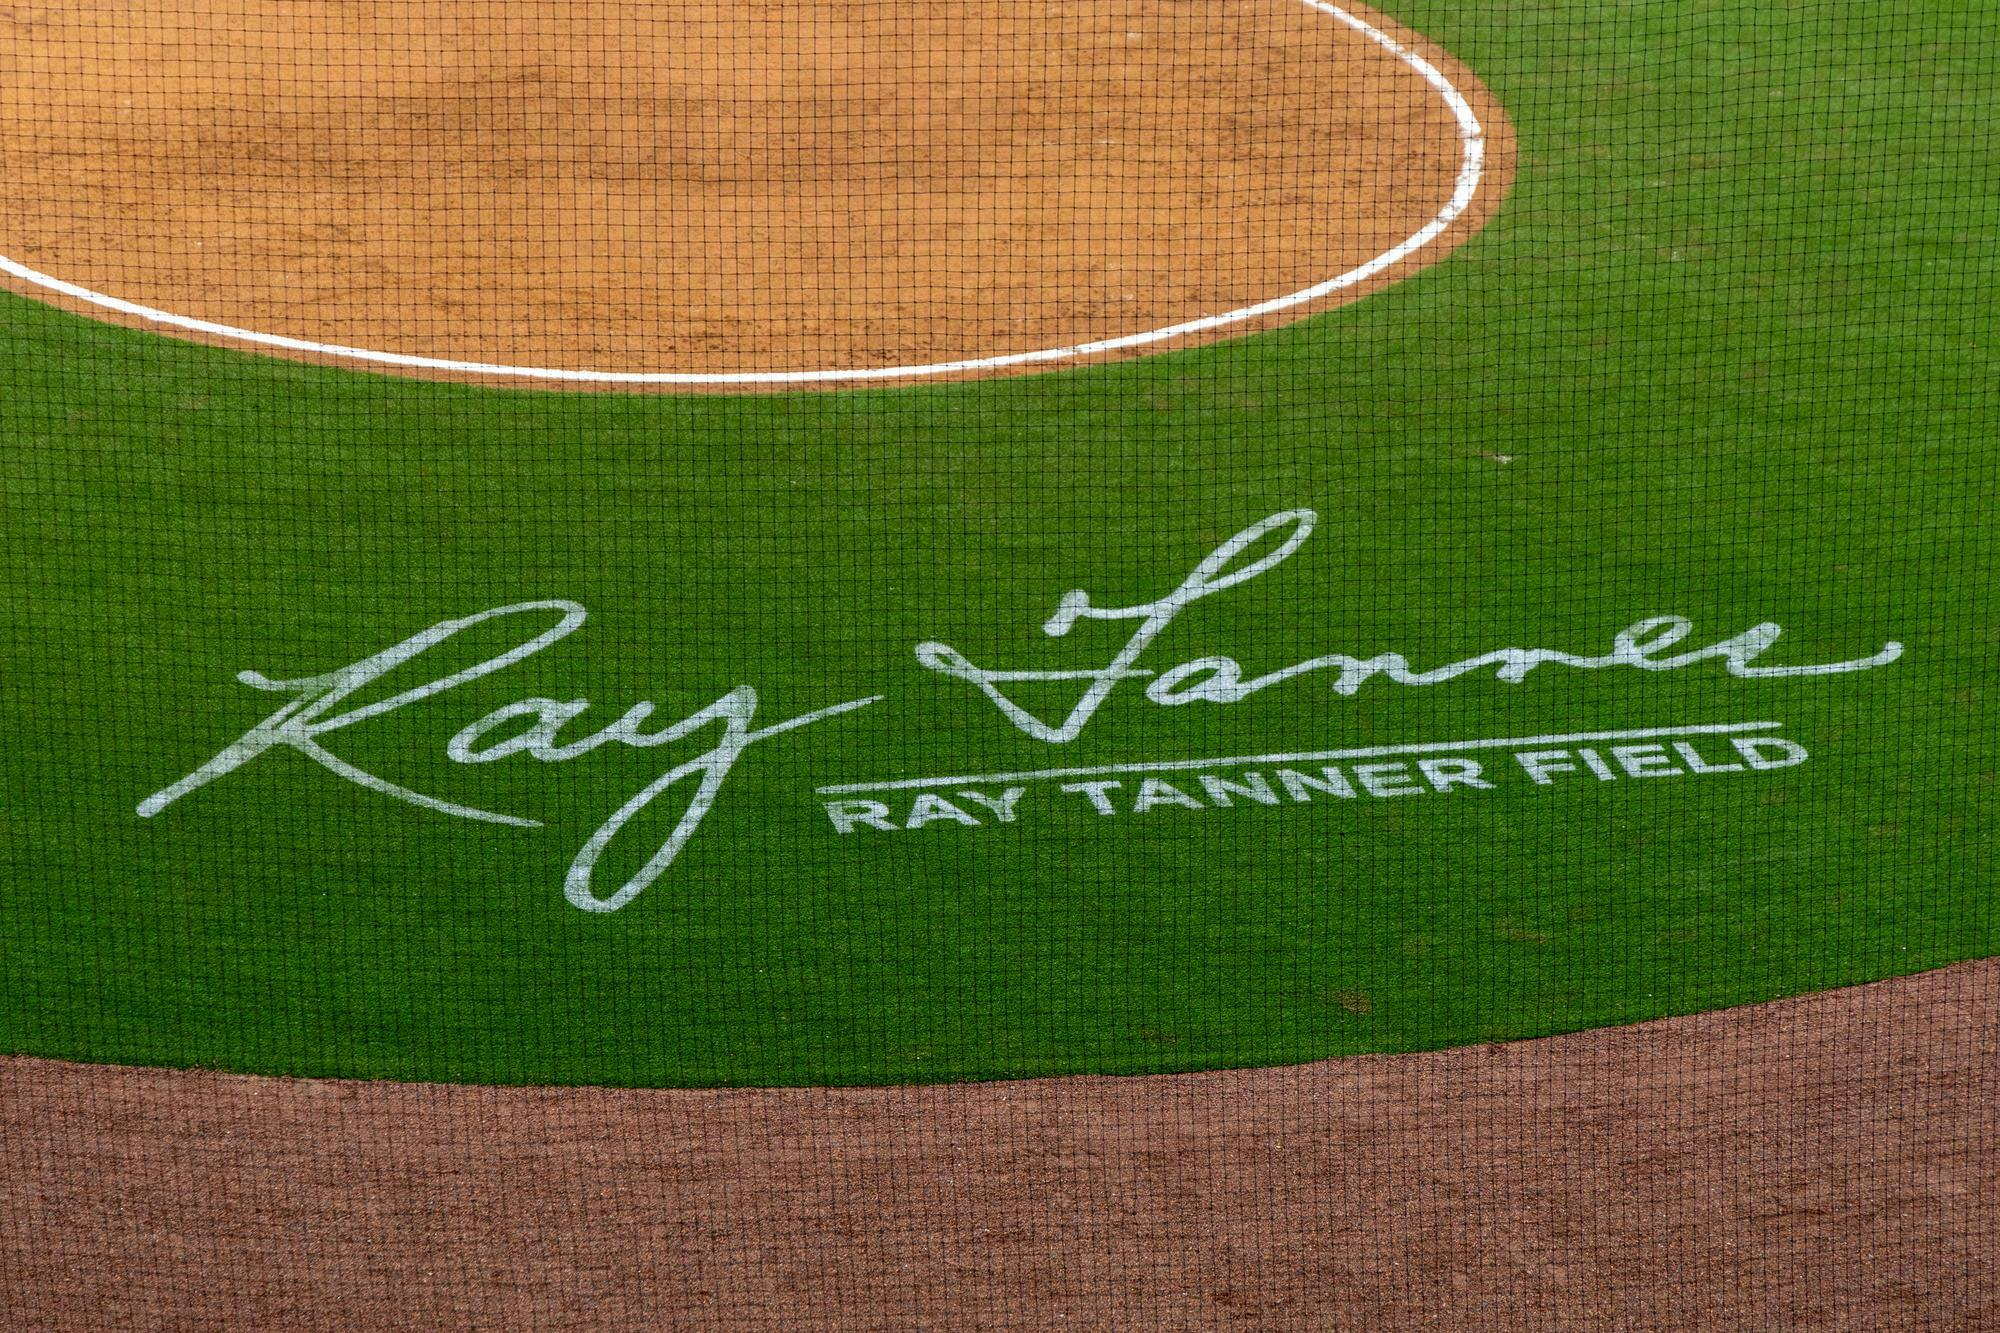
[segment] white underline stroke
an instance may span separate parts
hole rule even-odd
[[[1724,735],[1773,730],[1783,723],[1762,721],[1731,724],[1695,725],[1446,742],[1432,742],[1310,752],[1268,754],[1146,763],[1136,763],[830,785],[816,788],[817,796],[964,785],[1035,781],[1117,774],[1134,774],[1230,768],[1252,765],[1335,762],[1413,754],[1708,735]]]
[[[0,272],[91,305],[167,327],[218,338],[327,357],[414,369],[565,382],[658,385],[765,385],[892,380],[985,371],[1020,365],[1061,362],[1171,340],[1237,324],[1313,302],[1378,276],[1431,244],[1467,211],[1477,194],[1485,171],[1485,131],[1469,101],[1435,65],[1372,25],[1325,0],[1302,0],[1306,7],[1328,15],[1367,37],[1419,75],[1452,110],[1462,148],[1462,162],[1451,198],[1439,213],[1408,239],[1358,267],[1301,290],[1228,312],[1197,318],[1150,331],[1042,350],[917,365],[830,370],[708,373],[623,372],[510,365],[380,351],[261,332],[176,314],[97,292],[0,256]]]

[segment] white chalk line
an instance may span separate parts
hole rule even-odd
[[[1418,754],[1709,735],[1723,735],[1772,730],[1784,725],[1778,722],[1763,721],[1746,723],[1694,725],[1445,742],[1432,742],[1334,750],[1109,765],[829,785],[815,789],[819,796],[964,785],[1024,782],[1123,774],[1145,774],[1278,764],[1325,763]]]
[[[1485,165],[1485,132],[1468,100],[1435,66],[1372,25],[1325,0],[1301,0],[1309,8],[1331,16],[1378,44],[1414,71],[1446,102],[1456,120],[1464,156],[1451,199],[1424,227],[1403,242],[1357,268],[1287,295],[1221,314],[1198,318],[1155,330],[1043,350],[909,366],[830,370],[714,373],[622,372],[509,365],[380,351],[261,332],[171,313],[85,288],[0,255],[0,270],[18,279],[107,310],[179,330],[307,354],[406,368],[467,374],[571,382],[693,386],[858,382],[940,376],[1078,359],[1207,332],[1313,302],[1373,278],[1431,244],[1462,216],[1478,193]]]

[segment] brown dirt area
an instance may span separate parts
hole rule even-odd
[[[1052,1327],[1876,1329],[2000,1327],[2000,959],[1883,983],[1685,1019],[1514,1044],[1256,1071],[907,1088],[686,1091],[515,1089],[275,1079],[0,1060],[0,1323],[10,1328],[205,1327]]]
[[[1450,108],[1415,72],[1371,39],[1300,0],[968,0],[945,7],[908,0],[618,0],[403,0],[306,6],[251,0],[88,0],[0,9],[0,255],[94,291],[197,319],[323,343],[510,366],[701,374],[903,366],[1048,349],[1153,330],[1302,290],[1373,259],[1416,233],[1449,201],[1465,154]],[[1514,151],[1506,116],[1475,77],[1434,45],[1368,9],[1346,6],[1439,65],[1486,126],[1487,174],[1472,207],[1435,242],[1371,282],[1266,318],[1182,341],[1234,336],[1360,296],[1440,258],[1476,231],[1504,196]],[[139,322],[9,277],[12,289],[117,322]]]

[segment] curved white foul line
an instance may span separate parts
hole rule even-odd
[[[1208,316],[1145,332],[1050,349],[912,366],[837,370],[715,373],[619,372],[505,365],[386,352],[259,332],[175,314],[96,292],[0,256],[0,271],[83,302],[160,325],[226,339],[318,355],[417,369],[570,382],[670,385],[722,385],[787,384],[896,379],[944,375],[1074,359],[1174,339],[1238,323],[1314,301],[1374,277],[1428,246],[1465,212],[1476,195],[1484,172],[1486,135],[1468,100],[1436,67],[1377,28],[1325,0],[1301,0],[1309,8],[1328,14],[1374,41],[1421,76],[1452,110],[1463,148],[1463,161],[1450,202],[1417,233],[1363,265],[1296,292],[1218,315]]]

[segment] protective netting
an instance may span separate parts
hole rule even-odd
[[[2000,97],[2000,13],[1982,5],[1209,0],[877,2],[93,0],[0,7],[0,695],[9,743],[0,750],[0,1323],[9,1327],[628,1326],[1977,1327],[2000,1320],[2000,962],[1994,290],[2000,205],[1986,119]]]

